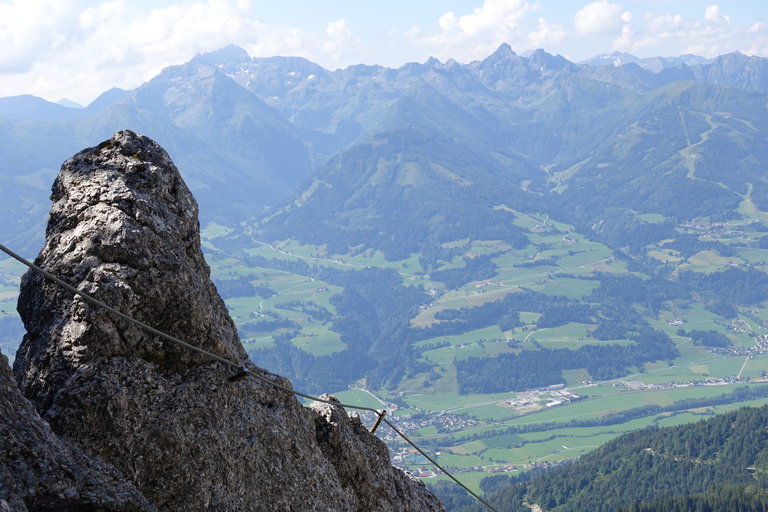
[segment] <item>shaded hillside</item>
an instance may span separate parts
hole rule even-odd
[[[429,254],[442,243],[468,237],[482,239],[492,237],[515,245],[528,242],[510,221],[510,214],[493,207],[511,202],[522,208],[533,205],[534,197],[515,186],[526,174],[538,172],[521,163],[484,154],[468,145],[443,137],[423,126],[385,132],[365,143],[353,147],[331,161],[315,175],[305,192],[292,203],[270,215],[258,229],[273,240],[288,234],[307,243],[327,244],[332,252],[344,254],[357,245],[382,251],[391,259],[407,258],[411,253]]]
[[[162,143],[179,163],[189,184],[203,206],[205,222],[214,221],[234,225],[243,219],[260,215],[279,200],[288,198],[295,187],[310,175],[310,159],[303,142],[289,122],[259,99],[213,68],[198,64],[187,64],[166,69],[157,77],[133,91],[109,90],[84,109],[69,109],[56,105],[50,106],[53,112],[33,121],[13,118],[13,109],[21,109],[28,102],[7,98],[0,108],[0,152],[6,164],[0,172],[0,198],[12,222],[6,223],[0,231],[4,240],[23,252],[30,251],[39,246],[48,198],[48,184],[54,178],[58,163],[92,141],[108,137],[117,130],[128,127],[149,135]],[[62,109],[74,112],[63,121],[57,113]]]
[[[704,510],[717,511],[764,512],[768,507],[768,490],[748,485],[743,486],[731,485],[715,486],[703,493],[681,497],[667,498],[655,501],[635,503],[621,509],[621,512],[696,512]]]
[[[572,169],[553,173],[552,182],[566,189],[558,196],[564,207],[563,214],[586,217],[581,220],[594,224],[606,219],[606,209],[620,207],[643,213],[655,212],[679,220],[711,215],[721,218],[737,217],[735,210],[749,191],[752,183],[756,188],[752,194],[762,208],[767,208],[764,192],[768,183],[762,170],[768,161],[768,154],[760,141],[768,130],[762,111],[765,95],[685,82],[674,84],[655,90],[628,106],[624,125],[589,157]]]

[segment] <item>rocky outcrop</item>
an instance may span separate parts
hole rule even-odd
[[[355,414],[350,418],[342,407],[322,402],[313,402],[309,407],[318,414],[315,419],[317,440],[323,453],[334,466],[350,501],[356,510],[365,511],[379,510],[384,511],[401,510],[402,503],[408,503],[411,510],[435,510],[435,497],[425,491],[423,484],[415,478],[401,471],[391,471],[389,452],[384,442],[369,433]],[[327,394],[320,397],[325,400],[337,402],[335,398]]]
[[[304,407],[288,392],[251,377],[229,383],[230,367],[158,337],[84,301],[32,272],[23,279],[18,308],[27,331],[13,366],[20,387],[57,434],[89,454],[116,466],[159,510],[189,511],[284,510],[306,511],[443,510],[439,502],[424,486],[390,465],[385,445],[335,406]],[[41,267],[134,318],[248,368],[269,380],[290,388],[290,382],[249,363],[224,304],[212,284],[200,247],[197,205],[167,154],[153,140],[124,130],[98,146],[80,152],[64,164],[54,184],[45,246],[35,262]]]
[[[0,511],[81,511],[85,510],[118,511],[152,511],[156,510],[122,474],[112,466],[86,454],[57,437],[35,411],[33,407],[19,392],[5,356],[0,354],[0,447]]]

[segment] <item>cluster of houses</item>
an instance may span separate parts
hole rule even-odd
[[[480,422],[469,417],[448,413],[431,413],[428,412],[412,416],[413,419],[398,418],[398,427],[407,434],[415,432],[423,428],[432,426],[436,427],[439,432],[452,432],[465,430],[480,425]],[[389,432],[383,435],[384,440],[389,440],[389,436],[394,440],[398,438],[393,432]]]
[[[706,380],[694,380],[686,382],[667,382],[656,384],[648,384],[641,381],[623,381],[625,380],[614,381],[613,386],[617,388],[627,389],[632,391],[653,390],[665,390],[703,386],[711,386],[735,384],[745,382],[746,378],[733,375],[721,378],[711,377],[706,377]]]
[[[739,229],[735,229],[727,223],[722,223],[700,222],[695,219],[691,222],[681,224],[680,227],[701,236],[701,240],[720,240],[726,238],[736,238],[744,240],[750,239],[747,232]],[[750,225],[760,222],[756,220],[752,220],[745,225]]]
[[[559,384],[541,388],[517,393],[517,397],[502,401],[503,405],[514,408],[527,408],[539,406],[552,407],[581,399],[584,397],[571,392],[562,384]]]
[[[750,347],[736,347],[732,346],[711,348],[710,352],[728,355],[751,357],[766,354],[768,354],[768,334],[759,334],[755,336],[755,344]]]
[[[438,476],[439,472],[435,467],[428,465],[423,456],[415,449],[409,448],[400,451],[393,456],[392,460],[394,464],[402,468],[409,467],[409,471],[415,476],[419,478],[432,478]],[[507,473],[519,470],[516,465],[494,465],[490,466],[448,467],[452,474],[471,472]],[[435,455],[440,456],[442,452],[436,452]]]

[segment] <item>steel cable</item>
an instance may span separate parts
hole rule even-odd
[[[431,463],[471,495],[491,510],[498,512],[495,508],[461,482],[398,429],[395,425],[378,410],[370,407],[347,404],[336,401],[327,400],[298,391],[270,380],[265,377],[247,369],[242,365],[156,329],[114,308],[69,284],[14,252],[0,243],[0,250],[19,262],[65,289],[80,297],[90,304],[103,309],[164,339],[209,357],[216,361],[237,369],[238,373],[233,380],[237,380],[246,375],[254,377],[260,381],[276,388],[310,400],[341,407],[373,412],[377,415],[400,437],[415,449]]]

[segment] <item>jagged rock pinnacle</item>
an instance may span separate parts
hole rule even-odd
[[[23,277],[18,309],[27,330],[14,365],[19,387],[57,434],[86,452],[115,466],[160,510],[418,511],[443,509],[439,501],[420,484],[390,465],[385,445],[335,406],[313,410],[302,406],[292,394],[251,378],[228,384],[232,369],[146,332],[124,320],[92,306],[31,272]],[[53,202],[44,247],[36,261],[41,267],[115,308],[150,325],[239,364],[249,364],[227,310],[209,278],[209,270],[201,253],[196,203],[167,154],[152,140],[129,131],[122,131],[98,146],[82,151],[64,164],[53,186]],[[288,388],[291,382],[250,365],[253,371]],[[367,460],[363,474],[349,471],[348,464],[358,466]]]
[[[152,140],[129,131],[121,131],[95,148],[84,150],[65,162],[53,186],[51,208],[44,247],[35,263],[117,309],[157,328],[238,363],[244,363],[247,358],[225,306],[209,278],[210,271],[201,253],[197,204],[166,152]],[[69,294],[35,273],[29,272],[22,283],[19,310],[28,332],[19,350],[15,371],[20,376],[24,393],[46,408],[56,391],[77,367],[102,358],[121,355],[137,357],[161,367],[183,372],[194,362],[201,362],[205,358],[171,343],[162,341],[139,328],[113,318],[110,314],[94,309],[79,298],[71,299]],[[30,368],[45,375],[45,389],[39,378],[25,378]]]

